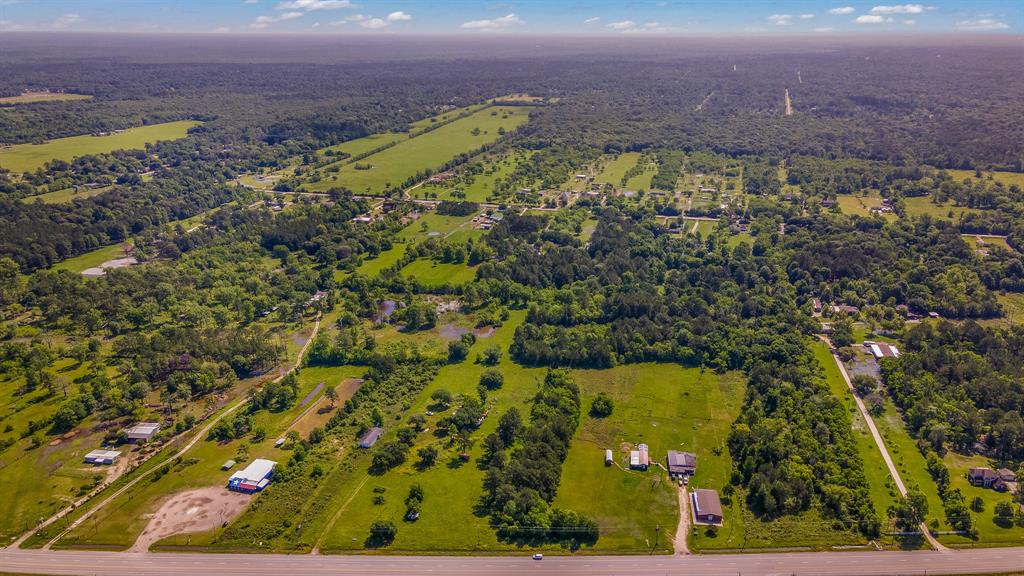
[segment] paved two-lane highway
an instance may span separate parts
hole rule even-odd
[[[108,576],[277,576],[282,574],[396,576],[430,575],[435,576],[538,574],[556,574],[560,576],[623,575],[737,576],[776,575],[866,576],[940,574],[978,574],[986,572],[1010,572],[1024,569],[1024,548],[993,548],[943,552],[925,551],[901,552],[829,552],[669,556],[585,556],[567,557],[549,556],[540,561],[531,560],[528,553],[514,557],[455,557],[283,555],[279,554],[169,554],[0,549],[0,572],[73,575],[84,574]]]

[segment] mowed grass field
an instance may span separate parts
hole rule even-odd
[[[357,163],[343,164],[339,172],[331,174],[322,169],[318,172],[323,180],[305,183],[302,189],[310,191],[321,191],[336,187],[344,187],[358,194],[378,194],[391,187],[399,185],[423,171],[436,168],[460,155],[473,151],[500,138],[499,130],[510,131],[525,123],[528,119],[530,107],[488,107],[473,114],[399,143],[387,149],[367,157]],[[356,169],[356,164],[370,166],[362,170]]]
[[[870,210],[873,207],[882,207],[882,197],[876,193],[872,193],[866,196],[850,195],[843,194],[837,197],[838,204],[842,212],[849,215],[857,215],[867,217],[871,215]]]
[[[996,172],[982,172],[982,179],[987,180],[991,178],[994,181],[1003,183],[1007,186],[1016,185],[1024,189],[1024,173],[1016,172],[994,171]],[[974,170],[959,170],[951,169],[946,171],[957,181],[961,182],[965,179],[969,178],[973,180],[977,180]]]
[[[97,196],[112,189],[112,186],[103,186],[103,187],[84,189],[67,188],[47,193],[22,198],[21,201],[25,203],[32,203],[39,201],[45,204],[52,204],[67,203],[77,199],[83,199]]]
[[[32,103],[83,100],[93,99],[93,95],[53,92],[25,92],[16,96],[0,97],[0,106]]]
[[[661,467],[653,466],[646,472],[629,471],[604,464],[605,449],[611,449],[619,466],[628,469],[628,449],[638,443],[648,443],[652,460],[664,464],[668,449],[690,451],[698,455],[697,473],[690,482],[691,486],[721,490],[728,482],[732,467],[726,443],[731,425],[738,414],[744,397],[745,381],[740,373],[717,374],[672,364],[649,363],[622,366],[605,370],[579,370],[574,373],[583,393],[584,416],[563,468],[562,483],[555,505],[587,514],[598,522],[601,535],[594,549],[607,553],[628,553],[671,552],[678,521],[678,489]],[[589,417],[589,405],[598,392],[608,393],[615,402],[613,414],[606,418]],[[734,521],[735,517],[727,517],[726,523]]]
[[[474,280],[476,276],[476,267],[465,264],[445,263],[440,263],[427,259],[418,259],[405,266],[400,273],[407,278],[416,279],[425,286],[432,287],[447,285],[460,285]]]
[[[76,273],[80,273],[89,268],[98,266],[104,262],[113,259],[121,258],[126,255],[125,248],[128,243],[122,243],[107,246],[64,260],[54,265],[53,268],[57,270],[68,270]]]
[[[598,175],[594,178],[594,182],[603,184],[607,183],[611,184],[617,188],[622,186],[622,179],[625,175],[627,171],[636,166],[641,156],[640,152],[626,152],[615,157],[605,160]]]
[[[436,192],[439,199],[454,199],[451,192],[458,190],[465,194],[465,200],[475,202],[486,202],[493,192],[497,181],[510,175],[520,163],[528,160],[535,152],[529,151],[516,150],[516,152],[495,158],[487,158],[481,162],[484,168],[484,172],[480,174],[462,176],[461,180],[454,183],[427,184],[413,192],[414,196],[420,196],[422,192]]]
[[[329,151],[342,152],[355,156],[409,138],[409,135],[404,133],[386,132],[387,133],[373,134],[365,137],[352,140],[320,150],[319,152],[324,153]]]
[[[173,140],[185,137],[189,129],[201,123],[196,121],[177,121],[127,129],[123,132],[102,136],[83,135],[52,140],[43,144],[21,144],[0,148],[0,166],[14,172],[29,172],[41,167],[47,162],[53,160],[62,160],[69,161],[76,157],[91,154],[107,153],[115,150],[128,149],[142,149],[147,144],[162,140]]]
[[[955,206],[952,202],[947,202],[940,204],[933,203],[931,196],[922,196],[920,197],[913,197],[904,199],[905,210],[908,215],[916,216],[929,215],[934,218],[958,220],[964,215],[970,213],[982,213],[985,211],[975,208]],[[844,197],[840,195],[840,200]]]

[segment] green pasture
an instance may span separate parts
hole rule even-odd
[[[958,220],[968,213],[981,213],[985,211],[974,208],[956,206],[950,201],[939,204],[934,203],[932,197],[928,196],[919,196],[904,199],[905,210],[907,215],[916,216],[928,215],[934,218]],[[840,201],[845,197],[840,196]]]
[[[728,483],[732,465],[726,443],[731,425],[738,414],[744,395],[745,381],[740,373],[717,374],[677,365],[652,363],[621,366],[606,370],[576,370],[576,379],[584,394],[584,417],[563,469],[562,482],[556,505],[586,513],[600,524],[601,536],[595,548],[604,552],[641,553],[671,551],[678,520],[678,490],[661,467],[653,466],[646,472],[622,470],[628,467],[628,450],[640,442],[648,444],[652,461],[664,465],[668,450],[690,451],[698,455],[697,472],[690,482],[691,486],[721,490]],[[594,419],[588,413],[590,403],[599,391],[610,395],[616,404],[612,416]],[[605,449],[611,449],[619,466],[604,466]],[[726,528],[737,518],[727,511]]]
[[[47,162],[53,160],[62,160],[69,161],[78,156],[106,153],[122,149],[144,149],[145,145],[161,140],[173,140],[185,137],[189,129],[201,123],[194,121],[177,121],[127,129],[122,132],[102,136],[84,135],[55,139],[42,144],[20,144],[0,148],[0,166],[14,172],[29,172],[41,167]]]
[[[113,259],[122,258],[125,254],[125,244],[114,244],[97,249],[62,261],[54,265],[53,268],[59,270],[68,270],[72,272],[79,273],[89,268],[98,266],[104,262]]]
[[[994,469],[1002,467],[999,463],[980,455],[967,456],[949,451],[943,459],[949,471],[951,487],[962,492],[969,507],[976,497],[980,497],[984,503],[981,512],[971,510],[972,522],[978,531],[978,543],[982,545],[1008,545],[1019,546],[1024,545],[1024,528],[1012,522],[1000,525],[995,522],[994,512],[997,502],[1012,502],[1012,496],[1008,493],[1002,493],[994,490],[971,485],[967,480],[967,470],[972,467],[989,467]],[[972,546],[971,542],[956,536],[950,544],[963,547]],[[1020,510],[1020,504],[1014,504],[1014,511]]]
[[[417,259],[404,267],[401,272],[404,277],[417,279],[424,285],[430,287],[449,285],[458,285],[473,281],[476,276],[476,267],[465,264],[445,263],[440,263],[427,259]]]
[[[99,188],[83,189],[67,188],[60,190],[22,198],[21,201],[25,203],[32,203],[39,201],[45,204],[51,204],[68,203],[76,199],[85,199],[100,195],[112,189],[112,186],[97,187]]]
[[[339,172],[333,173],[320,169],[321,180],[304,184],[303,189],[311,191],[321,191],[336,187],[344,187],[358,194],[378,194],[391,187],[396,186],[427,170],[434,169],[462,154],[468,153],[500,138],[499,130],[511,131],[528,120],[529,107],[489,107],[466,117],[401,142],[387,149],[367,157],[355,163],[341,165]],[[365,165],[367,169],[356,169]]]

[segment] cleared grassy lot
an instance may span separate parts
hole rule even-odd
[[[99,188],[82,189],[68,188],[47,193],[22,198],[21,201],[25,203],[32,203],[39,201],[48,204],[68,203],[76,199],[83,199],[97,196],[112,189],[112,186],[97,187]]]
[[[994,171],[996,172],[982,172],[982,179],[986,180],[990,179],[994,181],[1003,183],[1008,186],[1015,184],[1024,189],[1024,173],[1016,172]],[[976,180],[975,172],[971,170],[958,170],[952,169],[947,171],[955,180],[962,181],[968,178]]]
[[[92,99],[93,95],[53,92],[25,92],[16,96],[0,97],[0,106],[6,105],[27,104],[31,103],[85,100]]]
[[[725,443],[732,423],[739,411],[744,395],[745,381],[740,373],[715,374],[673,364],[650,364],[623,365],[609,370],[579,370],[574,375],[583,392],[584,413],[598,392],[608,393],[616,403],[613,414],[606,418],[584,417],[563,468],[562,481],[556,505],[586,513],[599,523],[602,535],[594,549],[606,552],[638,553],[671,551],[678,520],[677,488],[661,467],[653,466],[645,473],[604,466],[604,450],[612,448],[617,464],[628,469],[628,449],[638,443],[648,443],[652,460],[664,464],[668,449],[690,451],[698,455],[697,473],[690,482],[691,486],[721,490],[728,482],[732,464]],[[726,524],[736,521],[736,515],[727,510]]]
[[[636,166],[641,156],[640,152],[625,152],[616,157],[608,159],[603,163],[600,173],[595,177],[594,181],[598,183],[609,183],[616,187],[622,187],[621,181],[627,171]]]
[[[451,193],[457,189],[465,194],[465,200],[475,202],[486,202],[493,192],[498,180],[508,177],[519,164],[533,155],[533,151],[517,150],[513,153],[498,157],[491,157],[480,162],[484,172],[477,174],[469,174],[465,170],[454,183],[426,184],[412,193],[416,196],[420,196],[428,192],[436,193],[439,199],[456,199]]]
[[[373,134],[365,137],[352,140],[320,150],[321,153],[330,151],[339,152],[343,152],[353,156],[359,155],[404,139],[408,139],[409,135],[404,133],[386,132],[387,133]]]
[[[460,285],[474,280],[476,276],[476,267],[472,267],[465,264],[443,263],[438,263],[428,259],[418,259],[405,266],[402,270],[402,275],[408,278],[414,278],[427,286]]]
[[[530,107],[488,107],[471,115],[404,141],[355,163],[341,165],[337,173],[330,172],[337,164],[318,170],[321,181],[304,183],[303,190],[320,191],[336,187],[344,187],[357,194],[378,194],[393,186],[397,186],[426,170],[436,168],[462,154],[468,153],[500,138],[501,132],[513,130],[527,121]]]
[[[142,149],[147,144],[162,140],[173,140],[185,137],[189,129],[201,123],[194,121],[177,121],[128,129],[121,132],[103,136],[84,135],[52,140],[43,144],[21,144],[0,148],[0,166],[14,172],[26,172],[35,170],[51,160],[62,160],[69,161],[76,157],[91,154],[100,154],[122,149]]]
[[[913,216],[929,215],[934,218],[958,220],[964,215],[970,213],[982,213],[985,211],[974,208],[956,206],[951,202],[946,202],[941,204],[937,204],[933,202],[931,197],[925,196],[921,197],[904,198],[906,213]]]
[[[88,268],[95,267],[109,260],[123,257],[125,254],[125,249],[126,243],[122,243],[103,247],[75,257],[64,260],[54,265],[53,268],[59,270],[68,270],[76,273],[80,273]]]
[[[871,215],[870,209],[874,207],[882,207],[882,198],[877,192],[873,192],[865,196],[849,195],[839,195],[837,198],[838,204],[842,212],[849,215],[857,215],[867,217]]]

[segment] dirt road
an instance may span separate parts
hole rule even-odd
[[[687,487],[683,486],[678,488],[679,520],[674,541],[674,549],[676,555],[690,555],[687,542],[690,524],[689,499]]]
[[[901,495],[906,496],[907,490],[903,481],[897,469],[871,416],[861,398],[856,393],[843,363],[834,351],[832,356],[853,397],[858,408],[867,425],[878,448]],[[919,527],[932,548],[939,551],[949,550],[935,539],[926,525],[922,522]],[[831,349],[831,344],[825,337],[821,336],[822,340],[829,344]]]

